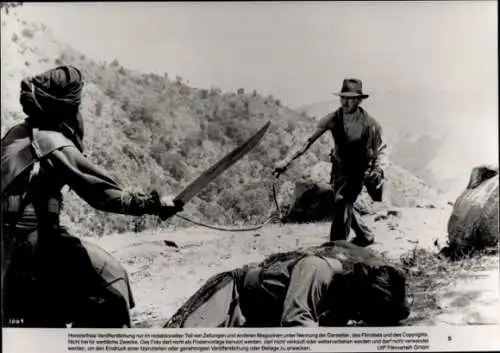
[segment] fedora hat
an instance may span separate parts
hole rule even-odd
[[[333,93],[336,95],[342,97],[356,97],[367,98],[370,96],[368,95],[363,93],[362,90],[362,81],[358,79],[353,78],[349,78],[343,80],[342,88],[340,93]]]

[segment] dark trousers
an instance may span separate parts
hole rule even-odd
[[[64,228],[55,227],[51,230],[43,230],[45,237],[38,237],[38,232],[30,233],[27,239],[14,242],[6,251],[10,258],[6,268],[2,268],[2,287],[5,326],[42,327],[64,327],[68,321],[90,317],[87,305],[90,297],[95,296],[101,299],[101,293],[108,293],[102,289],[102,279],[94,267],[89,255],[79,239],[70,235]],[[97,327],[101,323],[92,322],[89,327]],[[21,238],[15,234],[8,234],[14,239]]]
[[[330,232],[330,241],[339,240],[348,240],[351,227],[354,231],[356,236],[356,242],[360,244],[365,244],[372,243],[374,236],[372,232],[363,221],[359,214],[354,210],[354,204],[357,198],[362,191],[364,175],[360,172],[356,173],[344,173],[337,171],[332,173],[332,185],[334,192],[334,205],[331,229]]]

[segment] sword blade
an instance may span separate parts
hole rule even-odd
[[[182,202],[182,204],[186,204],[193,197],[204,187],[243,157],[257,145],[266,133],[270,125],[269,121],[256,133],[244,143],[229,153],[210,167],[197,178],[193,181],[180,193],[175,197],[174,202]]]

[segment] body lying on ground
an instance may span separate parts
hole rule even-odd
[[[188,327],[287,327],[345,326],[352,321],[371,326],[395,326],[408,317],[410,310],[407,303],[405,275],[397,267],[380,258],[377,254],[346,241],[334,241],[316,247],[272,255],[259,264],[249,264],[233,270],[220,273],[212,277],[192,296],[185,303],[164,326],[165,328]]]

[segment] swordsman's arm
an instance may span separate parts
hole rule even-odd
[[[161,206],[159,198],[152,195],[130,192],[122,189],[117,182],[105,172],[94,165],[86,158],[74,147],[65,147],[52,153],[51,161],[55,168],[57,173],[68,186],[90,205],[98,210],[115,213],[131,215],[158,214]]]

